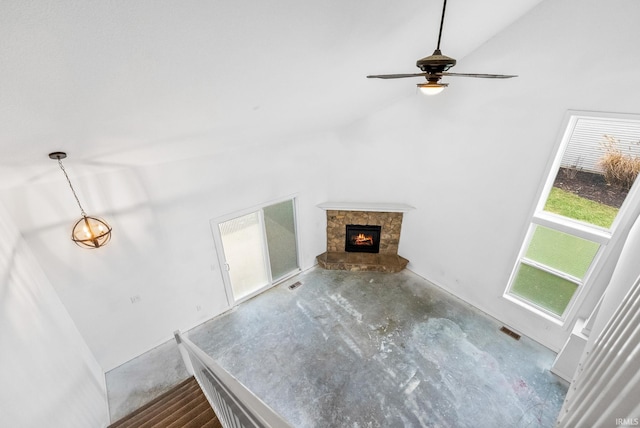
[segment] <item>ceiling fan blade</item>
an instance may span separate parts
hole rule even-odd
[[[368,78],[392,79],[402,78],[415,77],[423,77],[428,75],[428,73],[412,73],[408,74],[398,74],[376,75],[371,75],[365,76]]]
[[[487,78],[495,78],[504,79],[508,78],[519,77],[517,75],[513,75],[491,74],[468,73],[466,73],[444,72],[440,73],[437,73],[443,76],[453,76],[464,77]]]

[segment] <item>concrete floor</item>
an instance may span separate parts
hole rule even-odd
[[[499,331],[501,324],[407,270],[395,274],[330,271],[316,267],[242,304],[235,309],[188,332],[188,337],[295,427],[552,427],[567,390],[567,383],[548,372],[556,354],[525,337],[517,341]],[[136,384],[133,365],[139,365],[153,356],[145,355],[107,374],[112,412],[127,412],[128,396],[141,395],[124,389]],[[154,351],[168,361],[152,364],[174,370],[178,350],[169,342],[165,351]],[[297,280],[303,284],[292,291],[287,286]]]

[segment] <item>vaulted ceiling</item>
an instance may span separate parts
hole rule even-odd
[[[309,134],[338,128],[415,92],[415,81],[377,81],[365,79],[366,74],[416,72],[415,60],[431,53],[435,47],[442,6],[441,0],[365,1],[330,0],[319,2],[284,0],[262,1],[232,0],[150,1],[6,0],[0,6],[0,189],[24,185],[58,174],[46,154],[63,149],[78,163],[89,163],[97,173],[112,165],[141,165],[213,153],[229,144],[264,143],[293,134]],[[442,46],[444,53],[460,60],[455,72],[509,72],[513,70],[468,70],[461,59],[535,6],[541,0],[486,0],[481,2],[452,1],[448,3]]]

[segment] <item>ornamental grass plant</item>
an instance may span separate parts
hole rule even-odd
[[[605,134],[605,141],[602,145],[605,152],[599,160],[599,163],[603,170],[605,179],[608,185],[620,187],[629,191],[640,171],[640,157],[625,152],[621,149],[619,140]]]

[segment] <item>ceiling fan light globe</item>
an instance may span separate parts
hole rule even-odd
[[[434,82],[430,82],[424,83],[417,84],[418,87],[423,94],[430,96],[436,95],[442,92],[447,85],[448,84],[442,84]]]

